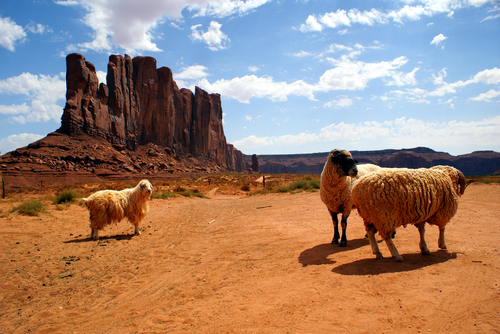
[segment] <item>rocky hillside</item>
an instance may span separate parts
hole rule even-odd
[[[361,163],[371,163],[386,167],[428,168],[437,165],[448,165],[456,167],[463,172],[466,176],[477,175],[484,175],[496,173],[500,173],[500,153],[492,151],[479,151],[464,155],[454,156],[444,152],[437,152],[431,149],[423,147],[398,150],[393,149],[373,151],[350,151],[354,158]],[[323,153],[282,155],[259,155],[259,168],[261,173],[282,173],[305,174],[321,174],[328,152]],[[245,156],[247,163],[250,161],[250,156]]]

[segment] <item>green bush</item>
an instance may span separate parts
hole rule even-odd
[[[180,195],[184,196],[185,197],[194,197],[205,198],[209,198],[207,197],[201,193],[196,189],[189,189],[181,192]]]
[[[242,185],[241,190],[244,191],[250,191],[250,185],[246,183],[247,184]]]
[[[68,189],[61,191],[56,197],[54,201],[55,204],[68,203],[72,203],[76,199],[80,197],[80,195],[76,190],[72,189]]]
[[[152,199],[164,199],[178,197],[178,195],[169,191],[164,191],[166,192],[156,193],[158,192],[153,192],[151,196]]]
[[[31,216],[38,216],[38,214],[44,211],[45,206],[41,201],[37,200],[28,200],[17,206],[12,209],[12,211],[17,211],[21,214],[23,214]]]

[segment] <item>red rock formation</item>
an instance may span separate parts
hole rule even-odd
[[[220,166],[229,170],[246,171],[246,164],[240,151],[228,146],[223,129],[221,100],[219,94],[210,94],[196,86],[194,95],[190,90],[178,88],[168,67],[157,68],[156,60],[151,57],[110,56],[108,65],[107,84],[98,85],[98,80],[94,66],[79,54],[71,54],[66,57],[67,67],[67,100],[62,119],[61,128],[57,131],[70,135],[86,134],[93,137],[105,140],[118,147],[135,150],[137,146],[151,143],[172,149],[177,154],[191,154],[196,157],[201,156],[214,160]]]

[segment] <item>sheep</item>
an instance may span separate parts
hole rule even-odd
[[[341,223],[342,229],[342,235],[339,246],[343,247],[347,246],[346,230],[348,218],[352,209],[351,190],[356,178],[357,178],[381,167],[370,164],[356,166],[357,162],[348,151],[340,149],[330,151],[321,175],[320,190],[320,197],[322,201],[326,206],[332,218],[334,230],[334,235],[331,244],[339,244],[338,214],[342,213]]]
[[[95,240],[99,240],[98,231],[102,229],[107,225],[120,222],[123,218],[127,218],[134,226],[136,235],[140,235],[139,226],[139,222],[149,213],[149,202],[153,187],[148,180],[141,180],[137,186],[133,188],[125,189],[120,191],[110,190],[103,190],[94,193],[87,198],[82,198],[89,212],[90,216],[91,238]]]
[[[386,243],[392,255],[398,262],[404,261],[390,237],[397,227],[413,224],[418,228],[420,236],[419,246],[422,254],[429,256],[430,252],[425,241],[425,223],[438,226],[440,231],[438,242],[439,249],[447,249],[444,236],[445,226],[458,210],[458,198],[464,193],[465,189],[472,181],[465,183],[465,178],[462,172],[451,166],[436,166],[429,169],[384,168],[361,177],[352,188],[352,200],[364,222],[365,227],[373,253],[379,259],[383,258],[374,236],[377,231]]]

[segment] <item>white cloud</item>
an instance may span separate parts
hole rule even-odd
[[[250,66],[249,65],[248,70],[255,73],[256,72],[260,70],[260,68],[255,66]]]
[[[446,122],[430,122],[411,118],[407,119],[404,117],[384,122],[369,121],[358,123],[344,123],[332,124],[320,129],[320,133],[302,133],[295,135],[287,135],[268,137],[259,137],[252,135],[234,142],[235,146],[240,148],[259,147],[273,145],[299,145],[314,142],[334,142],[345,147],[358,145],[360,141],[369,141],[376,142],[378,147],[390,147],[395,148],[425,146],[437,149],[441,148],[451,150],[463,147],[497,147],[500,140],[500,115],[492,118],[469,122],[450,121]]]
[[[245,117],[246,122],[247,121],[252,121],[253,118],[251,117],[253,116],[247,115]]]
[[[325,108],[335,107],[336,108],[344,108],[352,106],[353,103],[351,99],[346,97],[344,97],[338,100],[333,100],[326,103],[324,105]]]
[[[68,50],[77,51],[74,49],[91,50],[99,52],[111,52],[117,47],[123,49],[126,53],[134,54],[140,51],[161,51],[153,41],[155,37],[155,29],[166,20],[181,20],[185,9],[192,12],[197,16],[211,15],[223,17],[235,14],[244,15],[271,0],[173,0],[169,1],[159,0],[146,0],[142,1],[132,0],[61,0],[54,2],[61,5],[82,7],[87,13],[83,19],[83,23],[92,29],[94,33],[92,41],[68,46]]]
[[[206,72],[207,68],[205,66],[201,65],[194,65],[183,68],[181,73],[175,74],[174,75],[175,80],[179,79],[184,80],[190,80],[203,78],[208,76],[208,73]]]
[[[408,62],[407,58],[403,56],[390,61],[384,61],[377,63],[367,63],[360,61],[352,61],[349,57],[344,55],[340,59],[326,58],[336,67],[326,71],[321,77],[315,89],[324,91],[344,89],[349,90],[360,90],[364,89],[369,81],[378,78],[398,76],[402,76],[396,70]]]
[[[22,27],[18,25],[9,17],[4,18],[0,17],[0,45],[10,51],[15,51],[14,44],[18,41],[22,41],[26,37],[26,33]]]
[[[27,27],[26,25],[26,30],[32,33],[35,33],[42,34],[46,32],[52,32],[52,29],[48,28],[48,27],[38,23],[39,24],[36,24],[32,22]]]
[[[45,75],[35,75],[28,73],[22,73],[21,75],[0,80],[0,94],[19,95],[25,95],[25,102],[19,105],[9,105],[11,106],[0,105],[0,113],[12,115],[10,121],[19,123],[34,122],[51,121],[59,122],[62,114],[63,108],[56,103],[59,101],[65,101],[66,85],[65,77],[56,75],[52,77]]]
[[[312,56],[312,54],[308,52],[301,50],[303,51],[301,51],[297,53],[292,53],[291,55],[294,57],[301,58],[309,56]]]
[[[339,8],[336,12],[328,12],[322,15],[309,15],[305,22],[299,28],[302,32],[321,31],[325,28],[331,28],[350,27],[354,24],[359,24],[369,26],[373,26],[376,24],[388,24],[391,20],[396,23],[401,24],[408,20],[413,21],[420,20],[422,16],[431,17],[438,14],[442,14],[446,13],[448,17],[452,17],[455,10],[466,8],[472,6],[479,7],[489,2],[489,0],[422,0],[420,1],[405,1],[411,3],[417,2],[422,3],[415,6],[406,5],[396,10],[391,10],[387,12],[382,12],[376,9],[372,9],[369,11],[360,11],[357,9],[352,9],[348,11]]]
[[[223,25],[215,21],[212,21],[207,31],[203,32],[198,31],[198,27],[202,25],[195,25],[191,27],[192,32],[191,37],[194,40],[200,40],[208,45],[208,48],[213,51],[217,51],[225,48],[224,43],[226,41],[230,41],[227,35],[224,34],[220,29]]]
[[[254,135],[252,135],[245,138],[238,140],[234,141],[233,144],[234,146],[239,148],[239,149],[243,148],[256,147],[268,146],[272,145],[272,142],[271,137],[257,137]]]
[[[31,143],[40,139],[44,137],[43,135],[26,133],[21,133],[23,134],[18,134],[9,136],[5,138],[0,139],[0,154],[4,154],[8,152],[12,151],[18,148],[24,147]]]
[[[100,83],[104,83],[106,84],[107,80],[106,82],[107,73],[103,71],[98,70],[97,69],[96,74],[98,78]]]
[[[500,96],[500,91],[497,91],[493,89],[492,89],[488,91],[488,92],[480,94],[479,96],[471,98],[469,98],[469,100],[480,101],[491,102],[492,99],[498,96]]]
[[[301,80],[296,81],[291,83],[274,81],[272,77],[258,77],[254,75],[247,75],[242,77],[238,77],[228,80],[222,79],[212,83],[205,79],[199,81],[197,85],[208,91],[220,93],[223,96],[233,98],[243,103],[249,103],[250,98],[254,97],[259,98],[268,98],[274,101],[286,101],[289,95],[304,96],[310,99],[314,99],[313,91],[314,87]]]
[[[440,35],[435,36],[431,42],[429,43],[436,46],[439,46],[442,42],[448,38],[442,34],[438,34]]]

